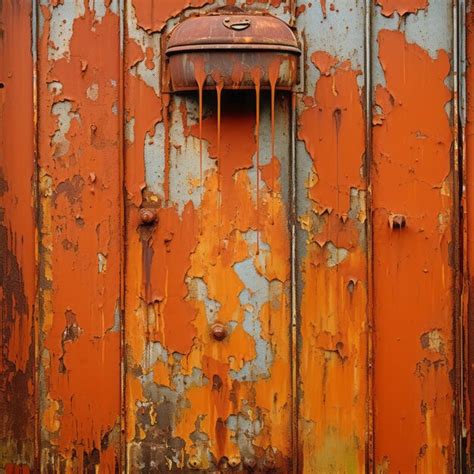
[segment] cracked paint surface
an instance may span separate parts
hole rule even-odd
[[[39,166],[40,196],[41,334],[41,455],[43,465],[54,472],[89,471],[97,468],[111,473],[120,460],[120,333],[116,327],[116,308],[120,295],[120,219],[119,215],[120,181],[118,160],[119,120],[112,110],[118,99],[119,59],[119,19],[113,2],[108,2],[105,10],[100,8],[100,2],[87,2],[66,0],[60,3],[41,4],[42,33],[39,39],[39,81],[41,89],[39,108],[40,155]],[[89,47],[93,43],[102,47]]]
[[[255,189],[255,103],[250,95],[242,105],[233,98],[224,96],[222,107],[221,156],[217,156],[216,117],[214,112],[203,121],[203,135],[213,167],[207,170],[198,208],[187,194],[181,196],[184,206],[176,202],[163,203],[158,211],[159,223],[154,230],[140,228],[132,208],[128,259],[141,262],[141,267],[130,270],[127,301],[135,310],[127,328],[127,345],[129,374],[127,388],[129,468],[145,471],[154,465],[169,465],[170,469],[186,468],[191,460],[198,459],[201,470],[223,468],[227,459],[235,456],[275,459],[280,472],[286,472],[289,461],[289,346],[287,336],[289,324],[288,282],[289,272],[286,206],[282,200],[280,179],[280,159],[275,157],[264,164],[265,175],[276,179],[262,182],[260,210],[260,248],[257,255],[257,213]],[[196,98],[181,103],[172,113],[173,120],[183,121],[186,138],[175,163],[177,173],[192,172],[200,167],[195,145],[199,133],[198,126],[189,122],[184,107]],[[211,339],[211,324],[217,321],[227,326],[229,334],[222,343]],[[163,357],[150,359],[150,347],[159,347]],[[130,154],[130,164],[138,159]],[[161,198],[145,194],[149,200]],[[191,187],[199,186],[199,179]]]
[[[365,124],[361,94],[357,81],[361,72],[353,68],[349,60],[342,61],[322,51],[315,51],[311,56],[312,63],[321,73],[313,96],[304,97],[304,109],[299,118],[299,139],[303,141],[312,161],[311,167],[304,179],[310,206],[307,212],[299,215],[299,223],[306,234],[305,253],[301,263],[301,277],[303,288],[301,298],[301,342],[300,387],[301,393],[299,430],[302,449],[302,472],[362,472],[365,463],[366,403],[366,319],[367,291],[365,223],[366,219],[366,186],[363,171],[365,144]]]
[[[375,409],[376,463],[380,472],[453,472],[453,386],[451,381],[453,366],[452,316],[453,312],[453,263],[450,251],[453,241],[453,200],[451,163],[452,131],[445,105],[452,99],[452,93],[446,84],[451,68],[448,53],[441,48],[433,59],[421,46],[407,42],[403,32],[381,29],[378,34],[379,60],[382,66],[386,84],[375,86],[375,105],[379,113],[375,114],[373,174],[374,232],[374,300],[376,333],[375,348]],[[406,228],[392,229],[387,223],[391,212],[406,216]]]

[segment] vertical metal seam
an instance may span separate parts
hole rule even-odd
[[[460,130],[459,134],[460,144],[459,160],[460,164],[460,214],[461,222],[460,231],[462,235],[460,240],[462,256],[460,269],[462,273],[460,301],[460,322],[461,326],[460,353],[462,366],[461,370],[460,393],[462,398],[461,438],[460,454],[463,472],[469,472],[470,457],[468,439],[469,428],[468,423],[469,385],[468,339],[469,303],[469,265],[467,259],[469,255],[467,207],[467,170],[466,127],[467,112],[466,71],[467,60],[466,41],[466,0],[459,0],[458,23],[459,55],[458,59],[459,75],[458,79],[459,87],[459,122]]]
[[[291,333],[290,337],[291,353],[291,394],[292,400],[291,404],[292,408],[291,418],[292,458],[292,470],[294,474],[299,473],[299,404],[298,381],[299,364],[298,349],[298,319],[296,279],[297,263],[296,222],[297,217],[296,200],[296,189],[297,183],[296,168],[296,93],[293,91],[291,95],[290,125],[291,129],[290,134],[290,205],[291,227],[291,253],[290,257],[291,265]]]
[[[33,199],[35,222],[35,268],[36,272],[35,279],[35,304],[33,312],[33,323],[34,365],[34,385],[33,389],[34,403],[34,438],[34,462],[33,471],[41,472],[41,433],[40,412],[41,408],[40,393],[40,304],[41,300],[40,293],[40,233],[39,226],[41,221],[40,214],[40,204],[39,177],[40,173],[39,164],[39,77],[38,50],[38,33],[39,29],[38,18],[38,5],[37,0],[32,0],[31,5],[32,10],[31,25],[31,29],[33,72],[33,117],[34,163],[33,167],[34,171],[33,182]]]
[[[460,191],[460,174],[462,170],[460,161],[459,124],[460,117],[459,112],[459,38],[459,29],[458,0],[452,0],[453,43],[452,48],[453,59],[452,63],[453,73],[453,155],[452,159],[453,173],[453,195],[452,200],[453,212],[453,241],[456,251],[454,257],[454,294],[453,309],[454,361],[453,361],[455,376],[453,391],[454,391],[454,466],[455,472],[462,472],[462,434],[460,427],[462,416],[462,400],[460,400],[462,379],[462,315],[460,303],[462,288],[461,268],[462,262],[462,237],[460,233],[462,222]]]
[[[125,362],[126,358],[126,345],[125,322],[126,310],[125,305],[126,297],[125,290],[126,286],[125,282],[126,272],[126,209],[125,174],[126,164],[125,145],[124,141],[125,137],[125,96],[124,71],[126,5],[125,0],[118,0],[119,20],[119,84],[118,92],[119,112],[119,191],[120,233],[121,231],[120,241],[120,316],[120,375],[120,427],[121,433],[119,447],[120,472],[127,472],[127,448],[126,444],[127,422],[126,399],[126,366]]]
[[[375,340],[374,301],[373,257],[374,253],[372,207],[373,200],[372,191],[372,161],[373,157],[372,134],[372,63],[373,59],[372,42],[372,0],[366,0],[365,5],[365,65],[364,75],[366,100],[365,104],[366,110],[366,151],[365,158],[367,193],[367,213],[366,224],[367,246],[367,361],[367,408],[366,412],[367,422],[366,455],[366,469],[369,473],[374,472],[375,446],[374,419],[374,399],[373,395],[374,377],[374,355],[373,355]]]
[[[464,121],[463,117],[464,103],[464,79],[463,68],[465,51],[463,38],[465,33],[463,11],[464,13],[464,0],[453,0],[453,67],[454,79],[453,83],[454,103],[454,141],[453,160],[454,172],[453,185],[454,189],[453,204],[455,211],[454,234],[456,253],[455,272],[455,295],[453,317],[454,343],[456,383],[454,388],[455,394],[455,472],[462,472],[466,470],[464,449],[466,445],[464,441],[466,431],[465,426],[465,354],[464,338],[465,334],[465,297],[467,297],[465,278],[466,271],[464,253],[467,248],[466,233],[466,224],[464,212],[466,200],[465,173]]]

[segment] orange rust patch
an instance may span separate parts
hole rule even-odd
[[[319,214],[335,212],[337,216],[341,217],[349,212],[350,204],[350,192],[352,188],[359,189],[364,186],[361,175],[362,157],[365,149],[364,140],[364,120],[357,81],[360,71],[353,70],[349,62],[342,63],[330,74],[328,65],[333,65],[338,61],[325,54],[316,54],[312,57],[316,66],[329,75],[321,77],[317,84],[314,99],[314,105],[303,112],[300,118],[299,138],[304,141],[314,163],[316,176],[315,183],[309,186],[309,196]],[[330,155],[335,159],[327,159]]]

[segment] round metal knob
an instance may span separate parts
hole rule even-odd
[[[150,208],[141,208],[139,212],[140,219],[142,224],[145,225],[151,225],[156,223],[158,219],[158,214],[156,209]]]
[[[228,458],[228,464],[231,468],[235,468],[239,466],[241,462],[241,461],[240,457],[236,456],[235,456]]]
[[[216,323],[212,326],[211,331],[211,333],[213,337],[216,341],[221,341],[225,339],[227,335],[227,328],[221,323]]]

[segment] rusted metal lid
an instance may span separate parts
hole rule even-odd
[[[167,55],[188,51],[217,50],[265,50],[284,51],[296,54],[301,54],[295,35],[287,24],[274,16],[264,13],[248,12],[238,9],[229,10],[222,10],[203,16],[192,17],[182,22],[171,32],[166,51]]]

